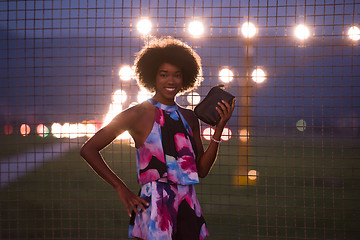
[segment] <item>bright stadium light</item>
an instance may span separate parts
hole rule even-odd
[[[243,24],[241,28],[241,31],[244,37],[249,38],[251,38],[255,36],[257,30],[255,25],[254,24],[250,22],[247,22]]]
[[[307,26],[301,24],[299,25],[295,28],[295,35],[298,39],[303,40],[307,39],[310,35],[310,32]]]
[[[210,141],[211,139],[211,135],[212,137],[215,131],[213,128],[209,127],[208,127],[204,129],[202,133],[204,139]]]
[[[48,127],[43,124],[38,124],[40,125],[37,125],[36,131],[39,136],[44,138],[48,136],[49,132],[49,131]]]
[[[301,119],[297,121],[296,126],[297,130],[301,131],[301,132],[305,131],[306,127],[306,121],[302,119]]]
[[[4,127],[4,131],[5,135],[11,135],[13,132],[13,126],[10,124],[5,124]]]
[[[148,90],[144,88],[140,88],[140,92],[139,90],[137,98],[138,103],[144,102],[145,101],[153,96],[153,93],[149,92]]]
[[[130,66],[126,65],[126,66],[121,67],[119,71],[119,76],[123,81],[127,81],[131,80],[134,76],[134,72],[132,68]]]
[[[127,100],[127,95],[125,91],[120,89],[120,90],[115,91],[113,95],[113,103],[117,103],[122,104]]]
[[[20,131],[21,135],[26,136],[30,134],[31,129],[29,125],[27,124],[22,124],[20,127]]]
[[[252,80],[257,83],[261,83],[265,81],[266,77],[266,76],[265,72],[261,69],[260,68],[256,68],[252,73]]]
[[[189,104],[194,105],[198,104],[201,100],[201,98],[199,94],[200,93],[195,92],[190,92],[187,96],[187,98],[186,98],[189,103]]]
[[[137,29],[141,34],[146,35],[150,33],[152,26],[152,24],[150,20],[148,19],[140,19],[142,20],[138,21],[137,25]]]
[[[221,81],[227,83],[232,81],[233,79],[234,74],[233,73],[230,69],[225,68],[223,69],[219,72],[219,77]]]
[[[85,135],[88,137],[92,137],[96,132],[96,128],[95,124],[91,124],[90,123],[86,124],[86,131]]]
[[[240,137],[239,135],[240,141],[245,142],[247,142],[249,138],[249,134],[247,130],[245,129],[241,129],[239,133]]]
[[[55,138],[61,138],[62,126],[60,123],[53,123],[51,126],[51,132]]]
[[[348,33],[349,38],[354,41],[358,41],[360,38],[360,29],[358,27],[354,26],[353,26],[349,28]]]
[[[248,179],[251,180],[256,180],[258,175],[258,172],[255,170],[249,170],[248,175]]]
[[[200,37],[204,32],[204,28],[203,24],[199,21],[192,21],[189,25],[189,31],[192,36],[196,37]]]
[[[229,128],[225,127],[223,130],[221,137],[221,140],[226,141],[230,140],[232,136],[232,132]]]

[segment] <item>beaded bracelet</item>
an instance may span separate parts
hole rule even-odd
[[[219,144],[223,141],[221,139],[219,140],[214,139],[212,135],[211,138],[211,140]]]

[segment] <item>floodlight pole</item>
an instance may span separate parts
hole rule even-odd
[[[249,139],[250,139],[250,126],[251,121],[250,108],[251,104],[250,104],[252,89],[251,79],[252,59],[252,53],[253,49],[252,42],[250,38],[245,38],[245,59],[244,63],[246,71],[243,81],[243,84],[239,84],[238,89],[240,96],[238,100],[240,100],[239,107],[241,110],[239,114],[238,120],[238,124],[239,146],[237,149],[238,161],[238,167],[237,174],[235,174],[235,185],[248,185],[255,184],[255,180],[248,180],[248,172],[250,149]],[[240,130],[246,130],[246,135],[244,136],[240,134]]]

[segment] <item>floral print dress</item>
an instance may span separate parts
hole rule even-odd
[[[142,239],[155,240],[184,239],[188,240],[203,239],[209,235],[200,206],[196,196],[194,184],[199,182],[196,166],[195,145],[193,138],[192,130],[178,109],[178,105],[169,106],[160,103],[152,99],[147,100],[156,107],[155,121],[151,132],[142,146],[136,149],[136,154],[138,181],[142,186],[139,195],[150,204],[145,212],[138,208],[140,216],[136,216],[134,211],[130,220],[129,237],[137,237]]]

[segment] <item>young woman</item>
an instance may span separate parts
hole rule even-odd
[[[140,51],[134,63],[139,84],[156,93],[152,98],[120,113],[106,126],[100,130],[81,147],[81,155],[100,177],[113,186],[125,206],[130,217],[129,237],[135,237],[141,239],[203,239],[209,235],[195,192],[194,184],[199,182],[199,177],[203,178],[208,174],[216,159],[222,131],[232,114],[235,104],[235,99],[231,105],[226,102],[219,102],[217,109],[221,118],[215,129],[212,139],[205,152],[201,140],[199,122],[193,111],[182,108],[175,103],[175,96],[179,93],[190,90],[197,86],[201,77],[201,61],[199,56],[185,43],[170,37],[153,40]],[[122,180],[110,169],[101,156],[100,151],[113,141],[120,134],[127,130],[135,141],[138,183],[142,185],[139,196],[130,191]]]

